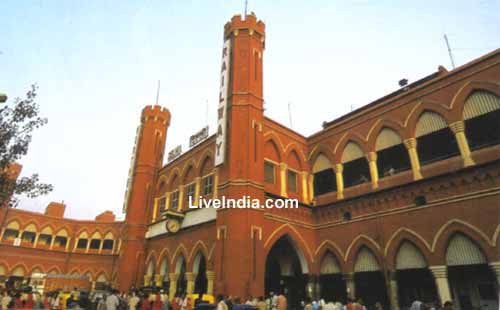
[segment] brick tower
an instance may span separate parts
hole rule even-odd
[[[224,33],[225,51],[229,53],[228,69],[223,62],[222,71],[229,69],[229,80],[225,82],[223,77],[221,83],[228,82],[227,91],[220,94],[221,102],[227,95],[227,105],[225,109],[227,114],[225,138],[225,159],[217,167],[220,179],[219,188],[219,197],[233,198],[238,199],[246,195],[264,202],[263,177],[263,82],[262,61],[265,39],[265,24],[252,14],[243,18],[239,15],[234,16],[225,26]],[[221,293],[228,293],[239,296],[258,296],[264,293],[263,265],[260,261],[263,253],[259,230],[262,226],[263,211],[250,209],[219,209],[217,215],[217,240],[215,264],[216,278],[216,292]],[[219,119],[222,113],[219,108]]]
[[[145,107],[142,112],[140,125],[137,134],[125,200],[124,210],[126,214],[125,223],[122,234],[122,244],[118,263],[117,286],[119,290],[126,291],[133,285],[139,285],[142,280],[144,256],[145,236],[149,211],[152,205],[151,201],[155,179],[158,171],[162,166],[167,130],[169,126],[171,116],[169,110],[156,105]]]

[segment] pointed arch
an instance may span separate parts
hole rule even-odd
[[[431,112],[436,113],[445,119],[446,123],[449,124],[453,121],[450,117],[450,109],[446,105],[436,101],[428,100],[417,102],[410,112],[404,122],[405,132],[404,138],[410,138],[415,137],[415,133],[416,125],[420,117],[423,113],[427,111]]]
[[[340,259],[337,260],[343,265],[344,261],[344,254],[342,250],[334,241],[330,240],[324,240],[320,244],[315,251],[314,256],[317,257],[321,257],[328,251],[333,252],[336,257]]]
[[[154,267],[156,271],[156,267],[158,260],[158,256],[155,251],[156,250],[152,250],[147,256],[145,262],[146,262],[146,266],[150,266],[149,265],[152,260],[154,263]]]
[[[264,133],[264,146],[268,141],[272,140],[275,143],[277,148],[278,148],[279,152],[281,155],[285,153],[285,146],[280,137],[273,131],[266,131],[268,132]]]
[[[204,242],[202,240],[198,240],[194,245],[188,257],[187,256],[187,261],[190,266],[193,264],[194,255],[195,255],[199,252],[201,252],[204,256],[204,257],[208,259],[208,249]]]
[[[467,235],[460,232],[456,232],[451,235],[447,241],[447,245],[445,251],[446,266],[460,266],[465,265],[486,264],[488,261],[487,255],[485,253],[484,249],[482,249],[480,245]]]
[[[494,244],[482,230],[471,224],[459,219],[452,219],[442,225],[436,233],[432,245],[432,251],[436,253],[436,249],[443,249],[437,254],[444,265],[445,259],[445,254],[448,242],[453,235],[457,233],[461,233],[476,242],[486,256],[489,261],[493,259],[492,248]]]
[[[375,151],[375,145],[377,137],[379,136],[381,131],[385,128],[391,129],[399,135],[403,140],[404,134],[404,128],[402,124],[396,121],[388,119],[377,119],[369,130],[367,136],[368,137],[367,148],[370,151]]]
[[[172,256],[170,250],[166,247],[164,247],[161,251],[158,257],[159,261],[160,262],[161,262],[165,259],[167,260],[169,267],[169,271],[170,269],[170,259]]]
[[[30,221],[24,225],[23,230],[23,232],[33,232],[37,233],[39,230],[38,224],[33,220]]]
[[[171,264],[175,269],[175,263],[180,256],[182,256],[186,262],[186,266],[187,264],[187,258],[189,257],[189,253],[183,243],[180,243],[174,252],[171,258]]]
[[[453,119],[457,121],[462,119],[463,111],[467,99],[474,91],[483,91],[492,93],[500,97],[500,84],[492,82],[486,81],[468,81],[460,88],[454,96],[451,102],[451,107],[454,112]]]
[[[421,248],[418,247],[414,242],[407,239],[402,239],[399,243],[396,249],[394,258],[389,263],[393,270],[416,269],[426,268],[428,265],[429,259],[426,257]]]
[[[416,246],[420,250],[424,256],[427,262],[428,262],[432,253],[431,246],[428,241],[416,232],[410,229],[405,227],[401,227],[393,233],[387,242],[384,251],[384,256],[388,258],[389,266],[394,268],[397,252],[402,242],[406,240],[410,242]]]
[[[175,167],[170,173],[168,178],[167,186],[167,190],[170,191],[175,190],[181,183],[181,173],[178,167]]]
[[[353,262],[353,272],[362,272],[379,271],[381,268],[381,261],[376,253],[370,247],[365,244],[361,244],[357,250]]]
[[[309,153],[308,157],[308,161],[311,167],[312,167],[318,156],[322,155],[329,159],[329,160],[333,165],[334,161],[334,157],[333,156],[334,152],[327,146],[329,145],[321,144],[316,144]]]
[[[190,161],[185,164],[182,170],[181,184],[187,184],[191,182],[196,176],[197,170],[196,163],[194,159],[191,159]]]
[[[214,159],[213,152],[207,149],[200,158],[198,162],[198,176],[202,177],[212,172],[214,167]]]
[[[273,136],[276,136],[273,134],[271,135],[265,139],[264,146],[264,158],[267,158],[276,162],[279,163],[283,161],[283,149],[277,141]]]
[[[368,141],[360,135],[356,133],[350,133],[350,134],[343,137],[337,144],[335,148],[335,152],[334,156],[335,162],[341,163],[339,162],[341,162],[347,147],[348,147],[349,143],[352,143],[358,146],[364,155],[368,153],[367,144]]]
[[[207,258],[207,256],[200,250],[198,250],[195,255],[191,264],[192,265],[191,269],[193,273],[198,274],[202,260],[206,261],[205,262],[205,265],[208,265]]]
[[[156,194],[159,195],[163,194],[165,192],[168,185],[168,182],[166,174],[161,174],[158,179],[156,185]]]
[[[327,249],[323,255],[322,255],[318,261],[319,262],[319,266],[318,270],[320,275],[333,274],[338,274],[342,273],[343,269],[341,263],[338,258],[333,252],[328,249]]]
[[[355,257],[357,256],[357,253],[362,246],[365,246],[371,250],[378,259],[378,257],[381,251],[381,247],[375,240],[368,236],[364,234],[360,234],[351,242],[347,249],[345,253],[344,260],[346,263],[346,267],[348,267],[348,270],[354,270]]]
[[[307,266],[301,266],[309,270],[313,270],[311,269],[312,265],[308,262],[314,263],[314,258],[307,242],[303,238],[296,228],[287,223],[282,225],[273,231],[266,240],[264,244],[265,254],[266,258],[268,254],[272,247],[271,245],[275,244],[282,236],[288,235],[293,242],[297,250],[308,255],[309,259],[310,260],[306,259],[304,254],[304,259],[301,263],[307,262]],[[304,271],[305,269],[301,269]]]
[[[12,267],[9,274],[12,276],[18,276],[23,277],[27,275],[28,268],[27,267],[24,263],[18,263]]]
[[[289,167],[296,170],[300,171],[304,170],[304,168],[305,164],[301,158],[298,154],[296,149],[291,149],[290,151],[285,154],[286,162]]]
[[[45,273],[45,267],[44,269],[43,265],[39,264],[36,264],[32,266],[31,265],[30,274],[33,274],[38,269],[39,272],[40,270],[40,273]]]
[[[359,143],[351,140],[349,140],[344,146],[341,153],[339,153],[340,155],[339,159],[342,164],[361,158],[363,158],[367,152]]]
[[[53,266],[47,269],[47,274],[61,274],[61,269],[57,266]]]
[[[300,147],[296,142],[290,142],[286,147],[284,151],[285,157],[286,158],[288,158],[292,152],[294,152],[301,164],[301,167],[305,167],[303,166],[307,163],[307,159],[304,153],[303,148],[304,147]]]

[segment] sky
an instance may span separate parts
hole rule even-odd
[[[213,134],[216,119],[223,26],[233,15],[244,13],[244,0],[178,1],[142,0],[37,1],[1,0],[0,5],[0,92],[8,93],[10,105],[15,97],[23,97],[31,84],[37,83],[41,116],[48,117],[48,124],[36,131],[28,153],[20,162],[23,166],[22,176],[38,172],[42,181],[53,184],[55,190],[48,195],[34,199],[22,197],[19,208],[42,212],[50,201],[65,202],[67,218],[91,219],[104,210],[111,210],[120,218],[132,150],[142,107],[155,103],[158,79],[161,83],[159,104],[168,108],[173,115],[168,133],[166,153],[181,143],[187,151],[189,136],[208,124]],[[266,49],[264,55],[264,86],[265,114],[307,136],[320,130],[322,122],[332,120],[398,89],[398,81],[405,77],[411,82],[437,71],[439,65],[452,69],[443,34],[448,35],[455,63],[459,66],[500,47],[500,1],[383,1],[354,0],[348,1],[289,1],[249,0],[248,9],[266,23]]]

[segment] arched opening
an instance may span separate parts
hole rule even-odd
[[[14,222],[10,222],[5,229],[2,237],[2,241],[8,241],[9,243],[13,243],[15,239],[19,237],[19,232],[20,226],[18,222],[16,221],[12,221]]]
[[[6,288],[9,289],[19,289],[27,279],[25,279],[25,274],[26,274],[25,270],[22,266],[18,266],[18,267],[13,268],[10,273],[10,275],[6,283]]]
[[[102,249],[106,251],[110,251],[113,250],[114,244],[114,237],[112,233],[110,232],[108,232],[105,236],[103,241],[102,248]]]
[[[42,229],[38,238],[37,246],[45,247],[49,247],[50,246],[52,242],[52,238],[53,232],[51,228],[52,227],[47,226]]]
[[[206,260],[204,256],[201,252],[200,253],[199,251],[194,260],[193,271],[193,272],[196,276],[195,281],[195,285],[194,290],[195,294],[199,294],[201,297],[201,295],[206,293],[207,291],[208,280],[206,274]]]
[[[466,135],[470,149],[474,150],[494,145],[500,144],[500,97],[499,97],[492,93],[483,91],[474,91],[467,99],[464,105],[463,116],[465,124],[465,129]]]
[[[312,169],[314,176],[314,196],[321,195],[330,192],[335,192],[337,189],[336,176],[331,163],[329,159],[324,155],[320,154],[316,159],[313,165],[313,169]]]
[[[425,111],[419,118],[416,127],[416,131],[417,149],[421,165],[429,164],[435,161],[442,160],[459,154],[458,146],[454,135],[443,117],[435,112]]]
[[[177,260],[175,267],[175,273],[178,275],[177,284],[176,294],[179,295],[186,293],[187,286],[186,269],[186,262],[184,258],[185,257],[181,255]]]
[[[65,249],[68,239],[68,234],[66,230],[64,229],[60,230],[56,233],[56,234],[53,246],[53,249]]]
[[[401,309],[405,309],[410,308],[411,304],[416,300],[424,302],[431,302],[438,300],[434,278],[428,267],[426,260],[420,250],[412,243],[405,240],[401,244],[397,252],[395,261],[397,282],[398,284],[398,300]]]
[[[106,290],[108,285],[108,281],[106,275],[103,273],[102,273],[96,278],[95,289],[96,290]]]
[[[154,257],[150,259],[146,272],[146,277],[144,282],[144,286],[155,286],[155,282],[154,284],[155,278],[155,267],[156,263]]]
[[[95,232],[92,236],[90,242],[89,248],[92,250],[99,250],[101,246],[101,241],[102,237],[100,233],[99,232]]]
[[[344,187],[346,188],[371,181],[371,177],[368,162],[360,146],[353,142],[349,142],[345,147],[343,152],[341,161],[343,165],[343,173]]]
[[[404,171],[411,169],[411,165],[408,152],[401,139],[401,138],[394,130],[384,127],[380,132],[377,138],[375,147],[377,155],[377,165],[379,178],[383,178]]]
[[[498,300],[497,291],[495,285],[495,278],[492,272],[488,267],[486,258],[482,251],[476,243],[468,237],[460,233],[456,233],[450,239],[446,251],[446,261],[448,268],[448,278],[453,299],[457,301],[455,306],[457,310],[476,309],[485,309],[489,310],[498,309]]]
[[[35,241],[37,233],[37,229],[35,225],[34,224],[30,224],[25,227],[23,232],[21,236],[21,240],[22,244],[27,245],[33,245]]]
[[[289,308],[298,308],[301,301],[305,300],[306,296],[307,271],[307,264],[303,254],[294,243],[294,241],[286,234],[276,242],[271,249],[266,259],[265,284],[265,293],[267,297],[272,292],[276,294],[283,293],[287,298]]]
[[[160,266],[160,274],[162,278],[162,287],[164,290],[168,290],[170,285],[169,278],[169,268],[168,261],[167,257],[164,257]]]
[[[77,249],[83,250],[87,248],[88,244],[88,236],[87,232],[84,231],[79,235],[78,240],[76,246]]]
[[[356,257],[354,269],[355,293],[356,297],[362,299],[367,308],[372,309],[374,308],[375,303],[380,302],[383,309],[389,309],[389,304],[388,302],[386,284],[384,275],[374,254],[368,247],[362,246],[358,252]]]
[[[323,258],[321,262],[320,273],[320,278],[319,278],[321,290],[321,296],[326,302],[333,301],[339,301],[346,304],[347,297],[347,293],[346,284],[343,278],[342,272],[338,261],[335,257],[331,252],[327,252]]]

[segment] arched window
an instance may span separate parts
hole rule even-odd
[[[87,248],[88,240],[88,236],[87,232],[84,231],[79,235],[76,248],[79,249],[85,249]]]
[[[487,260],[485,256],[477,244],[468,237],[462,234],[456,233],[450,240],[446,252],[446,262],[448,266],[462,266],[469,265],[486,264]]]
[[[112,250],[114,245],[114,237],[112,233],[110,232],[109,232],[105,235],[102,248],[104,250]]]
[[[316,159],[313,166],[314,182],[314,195],[316,196],[324,194],[329,192],[333,192],[337,190],[336,177],[331,163],[327,157],[322,154],[320,154]]]
[[[68,238],[68,234],[66,230],[64,229],[57,231],[53,246],[53,248],[65,248],[67,244]]]
[[[377,138],[375,147],[377,155],[377,164],[379,177],[381,178],[395,174],[399,172],[411,169],[411,164],[409,158],[408,152],[399,135],[394,130],[387,128],[383,128],[380,132]]]
[[[463,117],[465,124],[465,130],[469,145],[472,150],[478,149],[493,145],[500,144],[500,97],[488,92],[482,91],[474,91],[467,99],[464,106]]]
[[[15,241],[13,240],[19,237],[19,232],[20,226],[18,222],[17,221],[13,221],[8,224],[4,232],[2,239],[8,241]]]
[[[101,235],[99,232],[96,232],[92,235],[89,248],[95,250],[96,250],[100,249],[102,236]]]
[[[48,226],[44,228],[43,228],[39,236],[37,244],[39,245],[46,246],[50,246],[50,245],[52,241],[52,236],[53,232],[51,228]]]
[[[29,224],[29,225],[25,227],[21,237],[22,242],[24,243],[33,244],[36,238],[37,230],[34,224]]]
[[[416,128],[417,149],[421,165],[448,158],[459,154],[459,151],[455,137],[445,120],[442,116],[434,112],[425,111],[420,117],[417,123]]]
[[[344,186],[345,188],[367,182],[370,182],[371,178],[368,162],[362,150],[359,145],[353,142],[349,142],[345,147],[342,155],[343,173]]]

